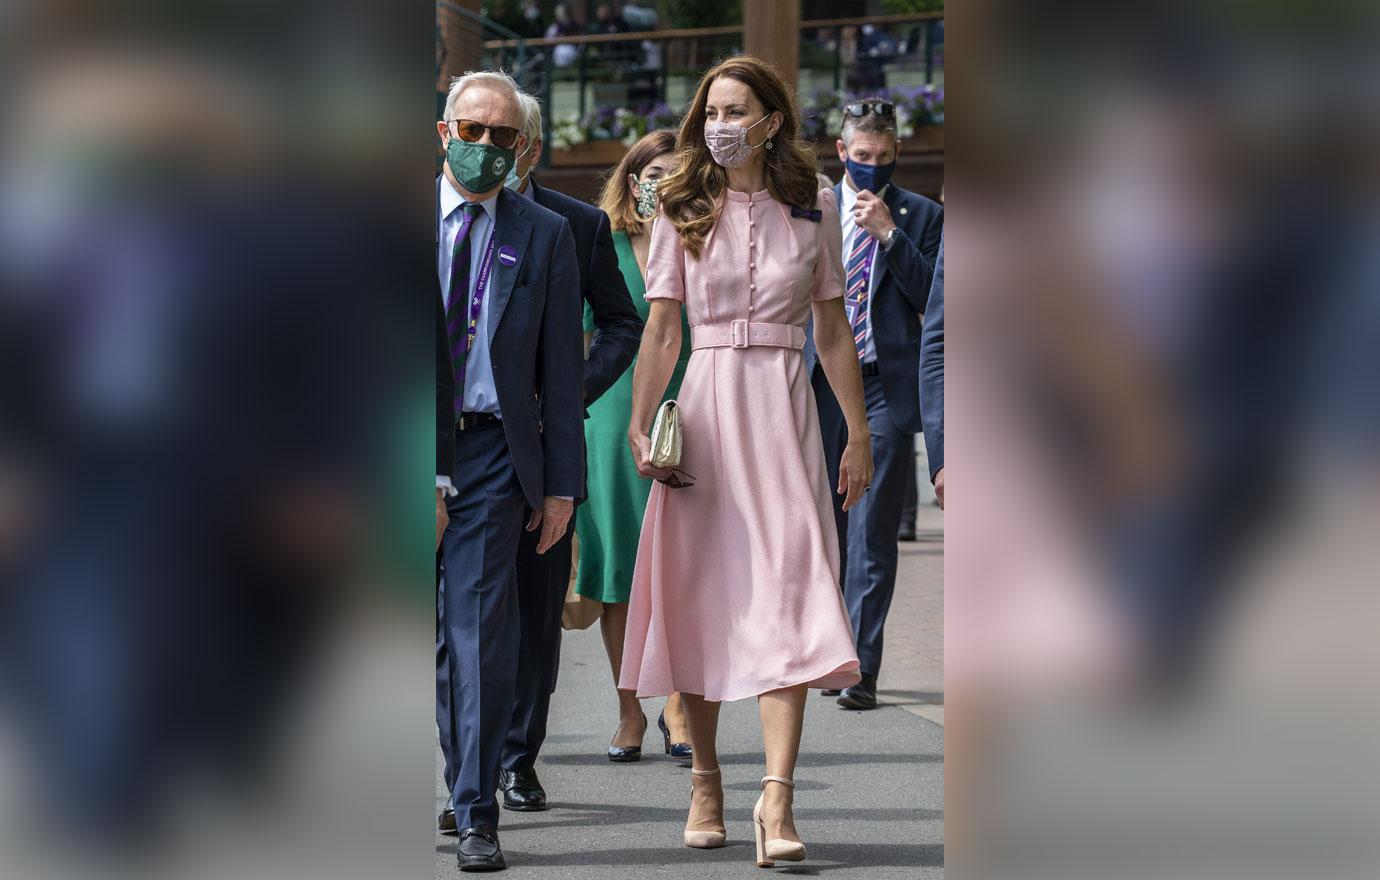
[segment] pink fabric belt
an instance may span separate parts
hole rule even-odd
[[[692,328],[692,349],[727,347],[738,349],[754,346],[773,346],[799,350],[804,347],[805,333],[803,328],[788,324],[754,323],[740,319],[727,324],[697,326]]]

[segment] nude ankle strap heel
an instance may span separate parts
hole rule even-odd
[[[692,831],[687,828],[684,832],[684,843],[686,847],[706,849],[723,847],[726,843],[726,831]],[[703,777],[716,776],[721,773],[718,767],[708,770],[691,769],[693,775]]]
[[[776,861],[802,861],[805,857],[805,847],[802,842],[776,838],[767,840],[765,824],[761,814],[765,795],[763,793],[754,808],[753,815],[758,867],[767,868],[773,867]],[[791,780],[783,777],[767,775],[761,779],[763,790],[768,782],[776,782],[794,789],[796,784]]]

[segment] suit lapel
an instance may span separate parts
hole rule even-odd
[[[526,206],[522,203],[525,197],[504,188],[497,197],[495,227],[493,232],[494,250],[489,283],[490,291],[487,295],[491,297],[489,329],[490,343],[500,324],[516,280],[526,258],[532,226],[531,222],[525,215]],[[515,254],[517,259],[513,266],[505,265],[500,258],[501,253]]]

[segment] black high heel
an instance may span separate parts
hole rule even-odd
[[[627,763],[640,761],[642,750],[641,745],[635,746],[614,746],[610,745],[607,750],[607,756],[609,761],[617,763]],[[643,719],[645,731],[646,720],[644,714]]]
[[[692,746],[688,743],[671,743],[670,732],[664,718],[664,708],[658,719],[658,726],[663,734],[665,753],[680,762],[688,762],[681,764],[687,767],[693,756]]]

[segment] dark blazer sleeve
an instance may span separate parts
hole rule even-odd
[[[607,216],[601,210],[586,277],[588,281],[584,295],[590,306],[596,329],[584,368],[583,400],[586,406],[594,402],[611,387],[631,364],[640,345],[643,323],[632,301],[618,262]]]
[[[436,356],[437,476],[451,477],[454,473],[455,440],[454,395],[454,377],[443,305],[440,296],[436,296]]]
[[[553,249],[547,277],[547,292],[541,335],[541,396],[543,431],[544,491],[545,496],[584,497],[584,409],[582,400],[583,335],[582,304],[579,296],[580,282],[574,239],[568,222],[561,217],[560,230]]]
[[[883,252],[889,269],[900,283],[899,287],[909,304],[918,313],[926,311],[926,299],[931,284],[943,227],[943,208],[928,200],[918,200],[916,214],[921,213],[920,208],[929,208],[920,219],[919,229],[908,232],[900,227],[894,244]]]
[[[942,239],[938,251],[935,270],[921,335],[920,378],[920,406],[923,424],[923,434],[929,461],[930,478],[932,483],[938,471],[944,467],[944,267],[943,246]]]

